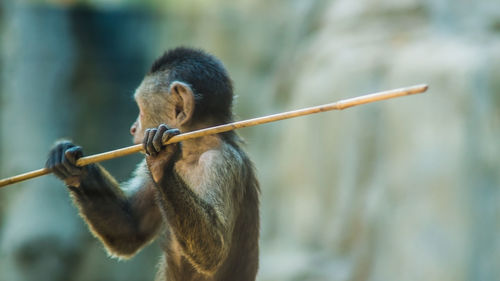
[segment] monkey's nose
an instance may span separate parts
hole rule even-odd
[[[136,126],[134,125],[132,125],[130,129],[130,132],[132,136],[134,136],[136,132]]]

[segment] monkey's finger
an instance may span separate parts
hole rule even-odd
[[[56,149],[57,148],[53,148],[49,153],[48,158],[45,164],[45,167],[48,169],[53,169],[53,167],[55,163],[56,155],[55,157]]]
[[[149,137],[150,129],[146,129],[144,133],[143,146],[143,148],[146,154],[149,155],[147,144],[148,139]]]
[[[147,144],[147,148],[149,155],[154,156],[158,155],[157,154],[157,152],[153,144],[153,140],[157,132],[157,129],[155,128],[151,129],[150,128],[150,132],[148,136]]]
[[[168,127],[165,125],[163,124],[159,126],[157,131],[153,139],[153,145],[157,153],[158,151],[158,154],[161,150],[163,146],[162,139],[163,134],[168,130]]]
[[[78,146],[75,146],[70,148],[65,151],[65,155],[69,162],[75,165],[76,165],[77,160],[83,156],[83,152],[82,147]]]
[[[72,174],[70,165],[67,158],[65,152],[68,149],[63,149],[65,150],[60,150],[60,161],[59,165],[56,166],[60,172],[61,172],[67,177],[71,176]]]
[[[62,162],[62,157],[64,157],[62,152],[63,146],[58,146],[54,151],[54,152],[51,156],[51,168],[54,174],[58,177],[62,179],[66,179],[69,175],[68,171],[63,167]]]
[[[75,146],[75,145],[70,142],[71,141],[66,140],[62,140],[57,142],[56,143],[54,147],[54,149],[59,148],[57,149],[62,149],[63,151],[67,149],[68,148]]]
[[[167,141],[171,139],[172,137],[180,134],[180,130],[175,128],[174,129],[170,129],[165,132],[164,134],[165,136],[165,140]]]
[[[71,176],[76,176],[81,175],[82,171],[81,167],[76,166],[76,160],[82,155],[82,151],[81,147],[73,147],[68,149],[64,152],[65,156],[63,158],[62,163],[63,165]]]
[[[58,177],[62,179],[66,178],[68,176],[68,172],[65,168],[61,168],[62,164],[61,165],[63,152],[64,151],[69,147],[74,146],[72,143],[66,140],[64,140],[56,143],[50,151],[49,154],[48,159],[45,165],[45,167],[51,170]]]

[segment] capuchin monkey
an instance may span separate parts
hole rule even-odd
[[[259,211],[259,198],[260,190],[252,162],[241,148],[241,140],[234,131],[192,139],[175,144],[163,145],[162,138],[168,139],[182,132],[187,132],[225,123],[232,121],[232,107],[233,93],[232,84],[224,67],[218,59],[202,51],[188,48],[176,48],[165,53],[156,60],[134,94],[140,113],[130,130],[135,144],[144,144],[145,158],[138,166],[132,178],[120,186],[114,178],[98,163],[80,167],[74,163],[83,156],[82,148],[67,141],[58,141],[51,150],[46,165],[54,174],[65,182],[73,200],[91,231],[104,245],[110,255],[121,258],[129,258],[160,235],[164,236],[163,253],[156,280],[255,280],[258,267]]]

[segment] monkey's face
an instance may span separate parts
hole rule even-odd
[[[133,144],[139,144],[143,142],[145,130],[149,128],[155,128],[162,124],[166,124],[170,127],[175,127],[175,120],[171,120],[168,116],[165,111],[171,107],[167,98],[162,102],[153,108],[150,108],[139,99],[137,103],[139,109],[139,113],[136,119],[132,125],[130,129],[131,134],[133,137]],[[161,109],[161,108],[163,108],[163,113]]]
[[[134,144],[140,144],[143,140],[145,130],[149,128],[156,128],[161,124],[165,124],[175,129],[177,126],[175,118],[175,106],[171,100],[171,96],[166,89],[167,87],[158,82],[160,80],[155,77],[146,77],[136,91],[134,95],[135,100],[139,109],[139,113],[137,118],[130,128]]]
[[[133,142],[134,144],[138,144],[141,143],[144,137],[144,130],[146,130],[142,128],[141,115],[141,113],[139,113],[138,117],[132,125],[130,129],[130,132],[133,137]]]

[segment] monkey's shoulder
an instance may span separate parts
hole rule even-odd
[[[207,165],[216,166],[220,168],[226,167],[232,169],[236,168],[240,166],[244,165],[244,159],[246,156],[242,150],[227,143],[223,142],[216,148],[207,150],[200,156],[199,161],[202,165]]]
[[[197,175],[201,177],[205,177],[215,173],[219,174],[221,173],[226,174],[228,173],[233,174],[238,173],[245,168],[245,162],[246,154],[238,148],[224,142],[217,146],[206,150],[200,154],[196,161],[192,161],[192,159],[182,159],[176,163],[176,169],[181,175],[185,175],[187,177],[190,175]]]

